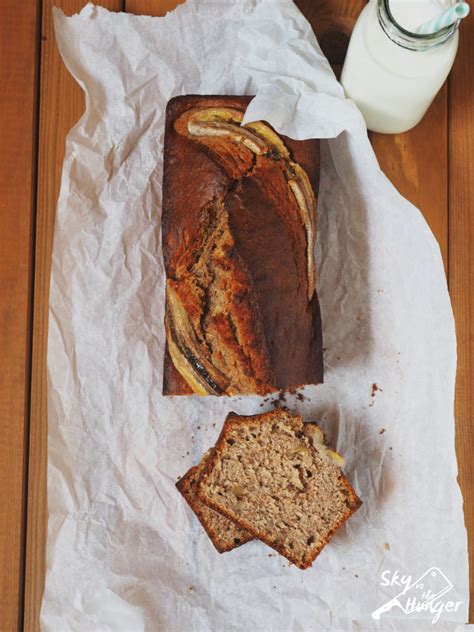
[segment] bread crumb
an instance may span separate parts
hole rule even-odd
[[[384,549],[390,551],[390,547],[389,543],[385,542],[383,546]]]
[[[193,586],[189,586],[188,589],[189,592],[193,592],[194,591],[194,587]]]
[[[286,411],[288,411],[288,407],[284,405],[287,404],[285,393],[281,392],[278,398],[272,401],[272,406],[273,404],[274,409],[280,409]]]
[[[383,392],[383,389],[379,387],[376,383],[373,383],[371,389],[371,397],[374,398],[377,391]]]
[[[377,391],[383,392],[383,389],[379,387],[376,383],[373,383],[371,389],[371,398],[374,399]],[[373,403],[369,404],[369,407],[371,407],[374,405],[374,401],[371,402]]]

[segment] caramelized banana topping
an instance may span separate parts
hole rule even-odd
[[[197,140],[225,138],[236,144],[241,144],[257,155],[263,155],[282,163],[282,167],[290,190],[295,200],[299,210],[300,219],[306,231],[307,251],[308,299],[310,301],[315,291],[316,277],[314,258],[314,248],[316,236],[316,200],[308,177],[304,169],[297,163],[292,160],[289,152],[283,141],[271,128],[267,123],[260,121],[247,124],[242,127],[243,113],[237,109],[221,107],[211,107],[209,108],[194,108],[182,114],[176,122],[175,127],[179,133],[196,137]]]

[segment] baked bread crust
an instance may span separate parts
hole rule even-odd
[[[201,394],[265,394],[276,390],[320,383],[323,378],[321,321],[318,300],[314,288],[315,278],[313,252],[315,229],[315,210],[313,202],[318,188],[319,166],[319,141],[295,141],[275,133],[267,123],[259,123],[241,128],[239,122],[251,97],[218,97],[186,96],[170,100],[166,115],[162,230],[167,283],[166,343],[163,390],[164,395]]]
[[[286,545],[284,538],[286,526],[282,531],[277,525],[273,532],[257,527],[255,517],[265,515],[268,511],[265,501],[265,490],[257,503],[255,498],[249,499],[253,516],[245,516],[235,509],[235,505],[226,501],[226,490],[217,495],[212,493],[212,485],[219,485],[219,479],[212,479],[214,470],[221,467],[223,457],[230,458],[235,440],[231,435],[235,428],[254,428],[260,425],[270,425],[283,422],[286,426],[291,444],[295,445],[294,437],[298,439],[299,445],[296,449],[311,452],[315,462],[315,471],[322,467],[320,458],[316,459],[317,450],[310,439],[304,434],[304,426],[301,417],[292,415],[281,409],[250,417],[245,417],[230,413],[227,418],[212,454],[203,469],[198,485],[198,496],[205,504],[226,516],[242,528],[274,549],[302,570],[309,568],[324,547],[331,539],[334,534],[359,507],[362,503],[337,464],[327,465],[329,475],[333,479],[332,498],[336,497],[334,491],[340,492],[344,497],[343,509],[340,502],[338,508],[339,516],[326,530],[322,537],[308,540],[308,548],[303,555],[299,555]],[[245,486],[245,481],[242,477],[240,485]],[[294,510],[290,519],[296,519]],[[296,532],[302,528],[299,522]],[[265,489],[265,483],[259,487]]]

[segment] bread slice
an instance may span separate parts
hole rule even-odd
[[[251,534],[240,527],[226,517],[204,504],[197,496],[197,483],[210,455],[210,452],[205,454],[200,463],[196,466],[191,468],[176,484],[176,486],[198,518],[216,549],[221,553],[227,552],[246,543],[255,538]]]
[[[215,448],[203,469],[197,488],[200,499],[276,550],[301,569],[307,569],[335,532],[360,506],[361,502],[341,470],[339,455],[327,449],[321,440],[322,432],[313,430],[315,446],[305,434],[302,419],[278,408],[268,413],[249,417],[239,416],[234,413],[229,413]]]

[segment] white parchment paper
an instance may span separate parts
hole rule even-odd
[[[344,96],[306,21],[290,0],[188,1],[164,18],[135,17],[88,5],[70,19],[55,10],[56,37],[66,65],[86,92],[86,113],[68,135],[55,232],[50,300],[48,497],[49,513],[46,586],[41,615],[43,631],[190,631],[431,630],[435,612],[404,613],[396,604],[376,622],[370,614],[434,566],[453,584],[436,603],[442,606],[436,630],[458,630],[467,619],[468,593],[466,540],[454,447],[453,400],[456,358],[454,324],[439,248],[419,211],[397,193],[378,167],[360,114]],[[365,503],[306,572],[297,569],[256,541],[219,556],[175,487],[175,482],[216,440],[228,410],[251,414],[271,408],[271,402],[258,398],[162,398],[164,278],[160,229],[162,160],[165,105],[172,96],[184,94],[255,94],[246,119],[265,118],[282,132],[297,138],[322,137],[323,141],[317,254],[325,349],[325,385],[305,388],[305,401],[287,398],[287,404],[310,420],[320,420],[331,442],[346,456],[346,472]]]

